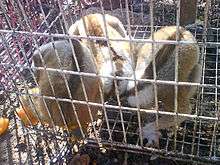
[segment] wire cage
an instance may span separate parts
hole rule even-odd
[[[0,137],[1,164],[74,164],[75,155],[89,155],[90,163],[103,164],[191,164],[218,164],[220,160],[219,101],[219,46],[220,4],[218,0],[196,0],[195,22],[181,24],[181,12],[184,0],[160,0],[156,1],[150,0],[89,0],[1,0],[0,5],[0,97],[0,115],[10,118],[9,131]],[[156,90],[158,84],[168,84],[175,86],[176,96],[178,95],[178,85],[185,85],[198,87],[194,98],[189,98],[192,109],[190,114],[178,112],[178,100],[175,96],[175,110],[166,113],[163,108],[163,101],[157,98],[158,93],[155,98],[155,105],[148,109],[130,106],[125,97],[120,95],[120,81],[131,81],[135,76],[123,76],[119,74],[105,75],[87,70],[87,72],[81,71],[83,66],[77,67],[76,60],[81,60],[74,47],[68,48],[74,56],[76,68],[69,70],[64,68],[48,67],[46,63],[58,58],[59,64],[68,65],[70,61],[63,58],[59,55],[60,50],[56,47],[56,43],[62,40],[73,44],[74,41],[84,42],[86,46],[92,43],[103,45],[110,51],[117,48],[109,45],[114,42],[119,48],[121,43],[129,44],[129,53],[135,57],[134,45],[139,49],[144,43],[167,45],[172,44],[177,46],[191,43],[187,41],[180,41],[176,38],[171,41],[167,40],[156,41],[149,38],[152,34],[165,26],[176,25],[176,35],[178,36],[180,25],[191,32],[196,39],[199,47],[199,54],[202,71],[200,83],[178,81],[178,52],[175,56],[175,81],[157,80],[156,65],[157,60],[153,60],[153,78],[133,81],[152,83]],[[143,138],[142,132],[144,120],[148,122],[154,121],[158,122],[163,115],[174,116],[177,123],[179,117],[186,117],[186,120],[179,125],[175,124],[175,130],[165,129],[160,130],[161,134],[158,146],[146,146],[147,140]],[[83,19],[83,26],[88,30],[83,16],[93,13],[100,13],[104,22],[104,29],[105,33],[101,36],[91,35],[87,32],[86,36],[74,35],[69,35],[68,30],[72,24],[76,23],[79,19]],[[109,37],[105,14],[109,14],[119,19],[125,28],[127,36],[119,39]],[[55,53],[53,59],[46,59],[41,55],[42,66],[34,64],[34,52],[43,50],[43,46],[50,42]],[[39,84],[41,78],[38,71],[47,72],[49,81],[44,81],[47,87],[53,89],[52,94],[46,95],[39,92],[31,93],[30,89],[43,87]],[[66,102],[73,112],[77,127],[77,133],[69,129],[63,109]],[[51,120],[50,124],[45,124],[38,113],[39,103],[35,103],[36,97],[40,99],[44,104]],[[103,77],[110,79],[114,85],[114,92],[105,96],[104,90],[101,81]],[[72,76],[75,82],[81,84],[82,91],[78,95],[83,95],[83,99],[77,96],[71,97],[72,92],[79,90],[68,78]],[[99,94],[99,102],[91,101],[89,97],[96,89]],[[86,113],[90,122],[86,130],[81,127]],[[34,122],[25,106],[31,107],[31,111],[37,116],[37,122]],[[88,109],[80,115],[76,107],[80,104]],[[27,114],[24,122],[18,111],[19,106]],[[68,94],[68,98],[56,95],[59,91],[66,90]],[[98,81],[88,88],[85,85],[89,79],[94,82],[94,78]],[[29,105],[25,105],[21,98],[26,97],[29,101]],[[58,122],[52,121],[57,117],[57,113],[61,114]],[[54,74],[59,75],[55,80],[49,76]],[[94,109],[98,109],[97,114],[97,119],[93,113]],[[76,133],[83,137],[79,141],[76,137]],[[146,119],[142,119],[143,111],[147,115]],[[61,82],[59,88],[52,85]],[[61,119],[64,127],[58,126]],[[60,111],[53,114],[53,108]],[[107,65],[104,73],[110,69]],[[93,48],[88,46],[88,53]],[[85,67],[91,68],[92,60],[89,65]],[[113,57],[108,60],[112,64]],[[57,109],[53,104],[59,105]],[[136,74],[132,70],[131,75]],[[91,26],[92,31],[96,30]],[[52,100],[50,105],[48,100]]]

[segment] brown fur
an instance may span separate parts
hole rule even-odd
[[[181,27],[180,30],[180,41],[190,41],[195,43],[184,45],[180,45],[178,52],[178,82],[199,82],[201,77],[201,67],[199,63],[199,49],[196,43],[196,41],[192,34]],[[171,44],[155,44],[156,48],[154,54],[156,65],[156,70],[157,80],[174,81],[175,79],[175,56],[176,46]],[[152,63],[153,57],[151,51],[152,47],[152,43],[145,43],[137,54],[137,59],[136,72],[142,73],[139,78],[144,78],[153,79],[153,70]],[[178,113],[185,113],[187,114],[191,112],[190,102],[189,99],[192,98],[196,91],[196,86],[178,86],[178,95],[177,99],[178,103]],[[157,93],[158,101],[160,101],[164,104],[163,110],[165,111],[174,112],[174,91],[174,85],[157,84]],[[154,40],[176,40],[176,26],[171,26],[169,27],[165,27],[161,29],[154,33]],[[165,115],[161,115],[158,122],[158,128],[156,129],[156,122],[150,123],[151,127],[150,128],[158,130],[175,126],[175,122],[174,117]],[[153,85],[149,83],[138,82],[138,92],[142,91],[146,87],[152,87],[148,90],[153,89]],[[148,100],[149,104],[141,104],[140,106],[147,109],[152,108],[155,104],[154,96],[151,97],[152,100]],[[131,88],[128,92],[127,96],[134,96],[134,88]],[[181,123],[185,118],[180,117],[178,123]],[[141,65],[146,67],[144,70],[141,70]],[[142,114],[143,118],[147,114]],[[158,143],[157,139],[155,139],[156,143]],[[145,130],[146,135],[147,134],[147,130]]]
[[[55,41],[54,48],[52,43],[47,44],[41,47],[40,46],[40,50],[35,52],[33,58],[34,65],[37,67],[44,67],[58,69],[63,69],[72,71],[76,71],[76,65],[74,61],[73,56],[72,50],[70,44],[74,44],[73,46],[78,63],[82,72],[96,73],[95,67],[92,61],[90,52],[86,47],[82,46],[80,42],[76,40],[72,40],[72,43],[65,41]],[[40,117],[41,121],[52,126],[53,121],[56,126],[65,127],[65,120],[67,124],[67,128],[71,131],[79,128],[73,108],[71,102],[62,101],[58,101],[49,99],[45,99],[45,104],[41,97],[31,97],[33,102]],[[37,70],[36,75],[37,83],[39,84],[40,92],[43,96],[49,96],[57,98],[67,99],[71,99],[68,94],[68,90],[63,77],[63,73],[54,72],[42,70]],[[83,91],[81,82],[79,76],[75,75],[65,74],[70,91],[73,99],[76,100],[86,101]],[[98,87],[99,79],[90,77],[83,77],[84,82],[89,101],[100,103],[100,97]],[[84,132],[91,121],[88,110],[88,106],[77,103],[74,106]],[[98,107],[91,106],[91,112],[95,120],[97,117]],[[28,100],[26,96],[21,98],[21,103],[22,101],[26,107],[31,104],[25,104]],[[60,59],[60,64],[55,52],[55,48],[57,50],[58,56]],[[46,107],[48,108],[50,115],[47,113]],[[63,112],[64,117],[64,121],[61,114]],[[51,82],[52,88],[49,82],[49,78]],[[52,91],[53,86],[55,96]],[[43,62],[40,57],[42,54]],[[27,107],[30,109],[32,107]]]

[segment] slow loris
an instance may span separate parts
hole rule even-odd
[[[135,70],[136,78],[139,79],[153,79],[153,57],[155,58],[156,68],[156,80],[175,81],[175,54],[177,50],[178,50],[178,82],[200,82],[201,74],[202,71],[201,66],[199,63],[199,49],[196,40],[190,32],[185,30],[184,28],[180,27],[179,30],[179,41],[188,41],[193,43],[183,44],[179,44],[179,50],[175,44],[154,43],[154,54],[152,54],[152,43],[147,43],[143,44],[137,54],[137,62]],[[138,92],[136,98],[135,93],[135,85],[134,81],[129,81],[126,92],[125,97],[127,101],[130,106],[135,107],[139,104],[141,108],[149,109],[155,106],[155,98],[154,100],[155,93],[153,84],[145,82],[138,82],[137,85]],[[143,136],[148,139],[148,145],[154,145],[158,146],[159,144],[160,129],[168,128],[175,125],[174,116],[162,115],[161,116],[158,121],[158,127],[156,127],[156,122],[152,122],[144,125],[143,130]],[[178,113],[182,113],[186,114],[191,113],[190,100],[196,92],[196,86],[178,85],[178,95],[177,99],[178,103],[178,108],[177,106]],[[168,84],[157,84],[157,93],[158,101],[162,102],[164,111],[174,112],[174,85]],[[152,34],[155,41],[162,40],[170,40],[175,41],[177,37],[177,26],[167,26],[157,31]],[[178,124],[185,120],[183,117],[178,117]],[[144,118],[145,114],[142,114],[143,119]],[[149,38],[152,39],[152,36]]]

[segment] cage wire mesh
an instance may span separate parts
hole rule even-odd
[[[193,85],[199,86],[195,98],[190,99],[193,109],[192,114],[183,114],[188,118],[178,128],[172,131],[166,129],[161,131],[162,135],[160,139],[159,148],[153,147],[145,147],[145,141],[138,130],[143,124],[140,118],[140,108],[131,107],[119,97],[118,93],[106,100],[99,83],[101,102],[92,102],[85,96],[87,88],[82,85],[83,100],[78,100],[73,97],[60,98],[55,95],[45,96],[28,92],[30,88],[39,86],[36,76],[36,70],[47,70],[47,73],[60,73],[63,85],[60,89],[65,88],[70,95],[68,80],[68,75],[78,76],[81,84],[84,84],[84,77],[102,77],[103,75],[80,72],[77,67],[74,71],[43,66],[38,68],[33,65],[32,57],[35,50],[40,50],[42,45],[50,42],[54,46],[56,41],[73,39],[86,40],[97,43],[102,40],[107,41],[108,45],[111,41],[110,37],[90,36],[85,37],[79,36],[69,37],[68,30],[70,26],[85,15],[93,13],[101,13],[104,19],[106,13],[118,18],[125,27],[129,37],[123,40],[131,44],[135,43],[144,44],[152,33],[164,26],[173,25],[179,26],[180,12],[180,1],[174,0],[160,0],[156,1],[146,0],[122,0],[118,1],[110,0],[97,1],[53,0],[1,0],[0,5],[0,82],[1,116],[6,116],[11,120],[8,132],[1,137],[0,149],[1,153],[0,160],[1,164],[45,164],[50,163],[69,164],[73,163],[74,157],[77,153],[89,155],[91,161],[101,164],[143,164],[147,162],[158,164],[182,164],[195,162],[198,164],[219,163],[220,157],[219,106],[219,45],[220,5],[218,0],[197,0],[196,23],[185,26],[197,40],[200,50],[200,60],[202,64],[202,74],[200,83],[187,83]],[[83,141],[78,141],[73,138],[71,131],[57,126],[53,121],[52,127],[44,124],[37,114],[39,123],[35,125],[29,115],[28,118],[29,126],[25,126],[18,116],[16,109],[22,105],[20,97],[25,96],[32,100],[31,109],[36,113],[38,107],[34,104],[32,99],[36,97],[41,98],[45,104],[48,100],[54,100],[54,105],[63,102],[68,102],[72,109],[78,104],[87,106],[91,123],[87,132],[80,127],[82,120],[77,120],[80,133],[83,137]],[[156,110],[148,110],[149,120],[161,120],[157,116],[168,115],[178,116],[175,112],[166,113]],[[91,106],[96,106],[101,111],[97,120],[93,120]],[[111,76],[114,81],[118,79],[122,80],[124,78]],[[62,63],[62,59],[56,51],[56,57]],[[176,81],[168,83],[178,86]],[[62,113],[62,105],[57,107]],[[163,41],[162,44],[169,44],[169,41]],[[49,85],[53,86],[53,82],[48,81]],[[161,106],[159,99],[156,106]],[[75,56],[74,48],[70,48]],[[155,84],[155,79],[150,81]],[[63,120],[66,115],[61,115]],[[151,155],[158,156],[154,159]],[[48,112],[50,108],[46,106]],[[63,124],[68,127],[68,123]],[[51,122],[53,117],[51,114]]]

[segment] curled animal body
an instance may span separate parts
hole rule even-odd
[[[80,127],[85,131],[88,125],[92,121],[89,112],[90,107],[93,118],[96,119],[98,110],[99,108],[95,106],[88,106],[85,104],[78,103],[74,103],[74,107],[71,101],[73,100],[86,101],[86,97],[83,91],[83,85],[80,79],[79,75],[72,74],[66,72],[71,71],[77,71],[77,65],[74,59],[74,54],[77,61],[81,72],[96,73],[96,68],[91,57],[91,53],[89,49],[81,44],[79,40],[73,39],[70,42],[66,40],[56,41],[49,43],[39,47],[39,49],[34,52],[33,59],[34,67],[36,67],[35,75],[38,86],[38,90],[31,90],[36,92],[31,93],[41,95],[39,96],[35,96],[33,95],[29,97],[27,95],[19,96],[23,107],[27,111],[32,112],[31,114],[36,118],[38,118],[43,124],[47,124],[52,127],[53,125],[69,129],[70,131],[79,130]],[[100,95],[98,87],[99,79],[94,77],[82,77],[87,97],[90,102],[100,103]],[[77,121],[77,116],[79,120],[80,126]],[[46,96],[43,98],[42,96]]]
[[[178,77],[177,82],[200,82],[202,69],[199,63],[199,48],[196,42],[196,40],[190,32],[181,27],[179,29],[179,40],[177,37],[177,26],[168,26],[162,28],[151,35],[150,39],[152,39],[155,41],[167,40],[172,41],[176,41],[176,40],[189,42],[191,43],[179,44],[178,49],[177,48],[177,44],[161,43],[146,43],[142,45],[137,54],[137,61],[135,70],[135,74],[137,79],[153,79],[153,58],[155,58],[156,78],[158,80],[171,81],[175,82],[175,55],[177,50],[178,64]],[[135,85],[134,81],[129,81],[125,95],[124,95],[127,101],[130,106],[135,107],[139,104],[141,108],[149,109],[155,106],[155,92],[153,83],[145,82],[141,81],[137,82],[137,98],[135,92]],[[161,115],[158,120],[158,126],[156,122],[151,122],[143,126],[143,136],[148,139],[147,145],[151,146],[154,145],[159,146],[159,140],[160,134],[159,130],[175,126],[175,120],[173,115]],[[175,106],[175,86],[169,83],[161,84],[156,84],[157,95],[158,101],[161,101],[163,105],[163,111],[174,112]],[[178,85],[177,90],[177,109],[178,113],[182,113],[187,114],[191,113],[190,98],[192,98],[196,92],[197,86]],[[186,119],[183,117],[178,117],[178,124]],[[146,113],[142,115],[143,119]],[[154,47],[154,51],[152,51],[153,45]]]
[[[116,41],[117,39],[120,40],[128,38],[126,31],[123,25],[118,18],[107,14],[104,15],[100,14],[90,14],[83,17],[79,20],[74,23],[69,29],[69,35],[72,36],[77,35],[83,37],[82,42],[89,48],[90,48],[97,66],[98,74],[102,76],[113,76],[130,77],[132,74],[132,63],[129,51],[130,47],[129,42],[123,41]],[[101,80],[105,95],[107,97],[114,94],[115,90],[115,85],[113,79],[114,78],[102,77]],[[124,93],[127,88],[128,81],[124,80],[117,80],[117,84],[118,88],[120,94]],[[84,39],[88,36],[92,38],[93,37],[102,37],[105,39]]]

